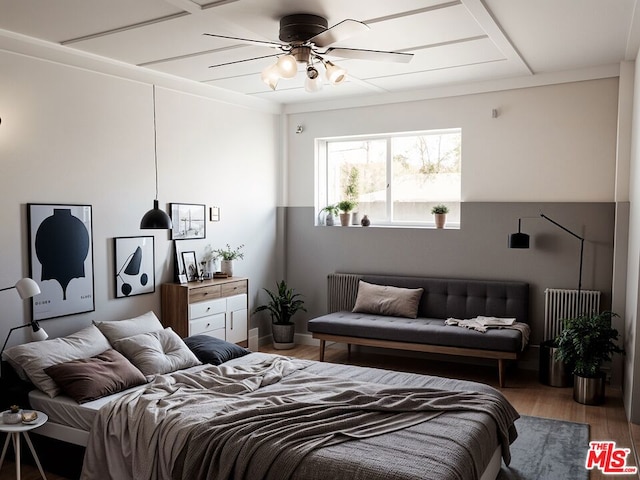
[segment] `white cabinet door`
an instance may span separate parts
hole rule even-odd
[[[226,327],[226,342],[236,343],[246,341],[248,337],[248,321],[247,298],[246,294],[239,294],[227,298]]]

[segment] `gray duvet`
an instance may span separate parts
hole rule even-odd
[[[257,479],[439,479],[476,479],[480,477],[497,446],[502,445],[503,458],[509,462],[509,444],[516,438],[513,421],[519,416],[498,391],[482,384],[390,371],[292,359],[261,354],[253,354],[217,367],[209,366],[196,371],[176,372],[158,377],[145,388],[127,395],[103,407],[95,419],[86,452],[82,480],[103,479]]]

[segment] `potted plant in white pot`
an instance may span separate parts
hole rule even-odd
[[[277,291],[273,292],[265,288],[262,289],[270,296],[270,301],[266,304],[257,307],[253,312],[256,313],[264,310],[268,310],[271,316],[272,322],[272,327],[273,345],[275,349],[288,349],[294,347],[295,325],[291,320],[294,314],[300,310],[307,312],[303,300],[299,299],[301,295],[294,292],[294,289],[288,287],[285,281],[281,280],[277,285]]]
[[[436,228],[440,229],[444,228],[446,220],[446,215],[449,211],[448,207],[443,204],[438,204],[433,207],[431,211],[435,218]]]
[[[342,200],[336,205],[340,212],[340,220],[342,226],[349,226],[351,223],[351,213],[357,204],[353,201],[349,200]]]
[[[245,254],[240,251],[244,248],[244,243],[234,249],[231,248],[229,244],[226,244],[226,248],[222,249],[217,249],[213,251],[217,258],[221,258],[221,272],[225,274],[230,277],[233,276],[233,261],[237,259],[243,259]]]
[[[590,405],[597,405],[604,402],[605,392],[605,374],[601,369],[604,362],[609,361],[614,353],[625,353],[615,342],[618,338],[618,331],[610,325],[612,317],[618,317],[615,313],[607,311],[599,314],[586,315],[564,321],[564,328],[556,340],[558,347],[556,354],[558,358],[572,367],[574,378],[574,384],[573,399],[579,403]]]

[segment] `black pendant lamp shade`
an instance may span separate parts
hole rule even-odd
[[[510,249],[511,248],[528,249],[530,244],[530,236],[527,234],[521,232],[521,219],[518,220],[518,233],[513,233],[509,235],[509,241],[508,245]]]
[[[140,229],[172,229],[172,223],[168,214],[159,208],[158,195],[158,173],[157,150],[156,110],[155,89],[155,85],[153,85],[153,115],[154,137],[154,144],[155,188],[156,195],[154,201],[154,207],[145,213],[141,220],[140,225]]]
[[[140,229],[172,229],[172,224],[171,219],[167,213],[159,208],[159,203],[157,199],[154,202],[154,207],[150,210],[145,213],[141,220],[140,225]]]

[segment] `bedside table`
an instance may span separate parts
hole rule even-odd
[[[23,434],[33,456],[42,478],[47,480],[30,438],[28,432],[41,426],[48,421],[48,417],[44,412],[36,411],[38,415],[36,421],[30,424],[21,423],[15,424],[4,424],[0,415],[0,432],[8,433],[4,444],[0,458],[0,470],[1,470],[8,447],[10,439],[12,439],[15,454],[16,472],[16,479],[21,480],[20,434]]]

